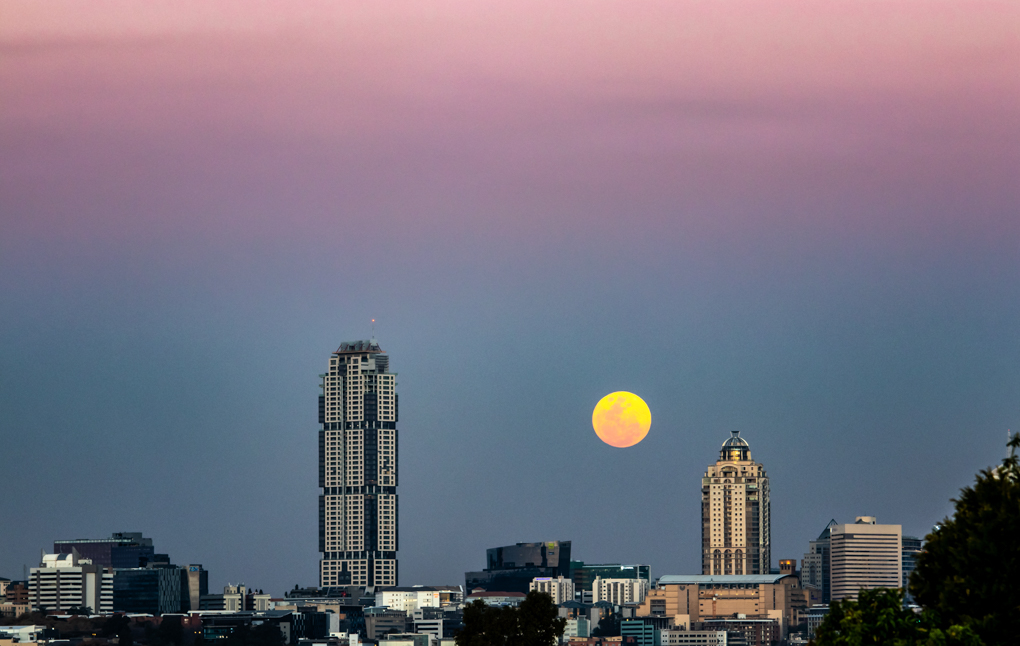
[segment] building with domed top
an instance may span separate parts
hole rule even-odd
[[[718,461],[707,468],[702,481],[702,574],[707,575],[765,575],[770,573],[770,510],[768,477],[762,464],[753,461],[748,443],[733,430],[732,436],[723,443]]]

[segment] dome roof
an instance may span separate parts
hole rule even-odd
[[[739,431],[731,431],[732,436],[723,443],[722,447],[723,449],[732,448],[749,448],[748,443],[743,438],[739,437]]]

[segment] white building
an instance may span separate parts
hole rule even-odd
[[[574,584],[571,580],[559,575],[556,579],[549,577],[538,577],[533,579],[529,586],[529,591],[537,591],[545,593],[552,597],[553,603],[558,605],[566,601],[570,601],[574,600]]]
[[[651,585],[644,579],[608,579],[596,578],[592,585],[593,602],[606,601],[614,605],[619,605],[643,602]]]
[[[41,640],[46,643],[49,639],[46,635],[47,631],[46,626],[40,625],[25,625],[23,626],[0,626],[0,643],[9,644],[17,644],[36,643]]]
[[[339,349],[331,354],[327,372],[321,375],[323,392],[319,399],[319,448],[320,524],[319,529],[320,587],[346,585],[346,571],[350,577],[349,584],[357,586],[397,586],[398,507],[397,502],[397,401],[395,375],[389,371],[389,359],[376,340],[341,343]]]
[[[728,642],[727,639],[728,633],[725,631],[694,631],[671,629],[659,630],[661,646],[727,646]]]
[[[763,464],[753,462],[748,444],[735,430],[732,435],[722,446],[719,461],[707,468],[702,481],[702,515],[703,575],[766,575],[771,571],[769,482]]]
[[[435,588],[422,586],[398,587],[385,589],[376,593],[376,605],[381,606],[411,614],[420,608],[429,607],[439,608],[442,604],[442,598],[441,591]]]
[[[831,601],[837,601],[846,598],[857,598],[858,591],[864,589],[900,587],[902,576],[902,529],[900,525],[879,525],[874,517],[864,516],[857,518],[855,523],[832,525],[830,529],[830,559]]]
[[[568,643],[571,638],[590,638],[591,624],[590,619],[584,618],[568,618],[566,621],[565,629],[561,639],[561,643]]]
[[[46,610],[50,612],[58,612],[77,607],[91,608],[95,614],[109,613],[113,611],[113,573],[111,569],[93,565],[90,559],[82,559],[75,549],[69,554],[43,554],[40,567],[31,569],[28,583],[29,603],[33,608]]]

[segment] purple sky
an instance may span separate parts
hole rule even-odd
[[[699,572],[699,478],[733,428],[740,430],[772,477],[773,558],[798,558],[828,521],[870,514],[920,536],[951,510],[950,497],[1003,455],[1007,428],[1017,429],[1020,388],[1020,7],[1015,3],[887,2],[483,3],[217,3],[8,2],[0,20],[0,470],[4,475],[0,575],[16,579],[53,540],[142,530],[176,561],[205,563],[214,588],[238,580],[274,593],[316,581],[317,377],[340,342],[376,334],[400,374],[400,583],[463,583],[463,571],[483,567],[485,548],[519,541],[572,540],[575,559],[650,563],[655,575]],[[654,422],[645,442],[625,451],[600,444],[589,424],[594,403],[616,389],[636,392],[650,405]]]

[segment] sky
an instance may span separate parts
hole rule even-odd
[[[213,588],[240,581],[273,594],[317,582],[317,379],[342,341],[377,337],[400,376],[400,584],[463,584],[463,572],[483,568],[485,548],[527,541],[572,540],[575,560],[650,564],[654,575],[700,573],[700,477],[732,430],[739,430],[771,477],[772,559],[799,558],[827,523],[869,514],[921,537],[952,511],[952,497],[1005,455],[1006,430],[1020,428],[1020,4],[1010,2],[878,1],[495,2],[7,2],[0,6],[0,566],[0,576],[18,579],[55,540],[140,530],[177,563],[203,563]],[[591,429],[592,408],[605,394],[623,390],[641,395],[653,414],[647,439],[626,450],[604,445]]]

